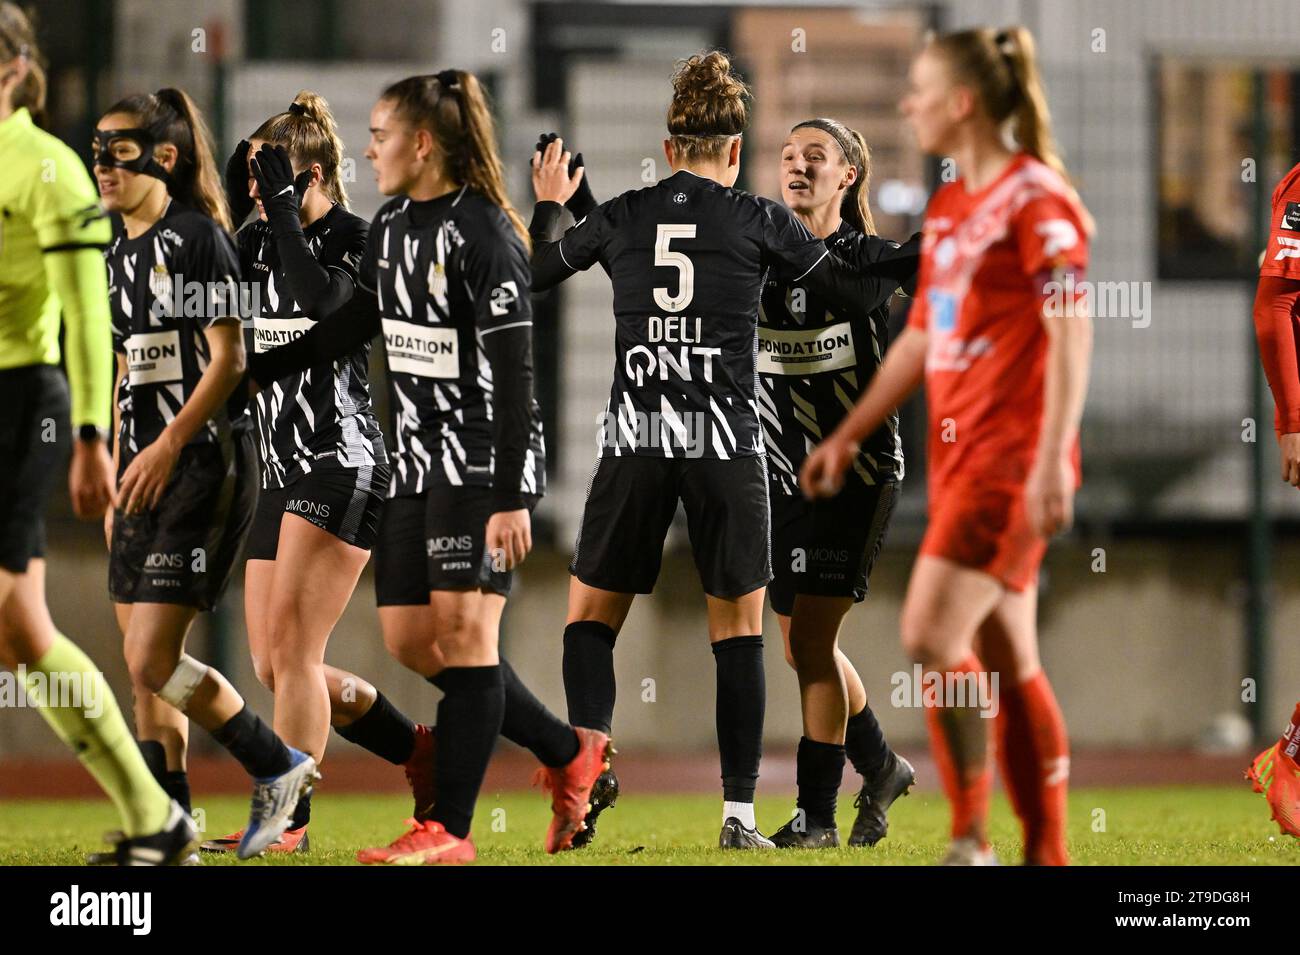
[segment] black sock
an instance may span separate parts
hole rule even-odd
[[[415,744],[415,725],[411,720],[393,706],[381,692],[377,691],[376,699],[369,709],[349,725],[334,728],[343,738],[396,765],[402,765],[411,757]]]
[[[762,750],[762,738],[765,709],[765,677],[761,635],[732,637],[713,644],[712,649],[715,657],[717,685],[715,718],[721,763],[724,800],[735,802],[753,802]]]
[[[563,675],[568,708],[568,719],[571,726],[591,728],[609,734],[611,730],[616,691],[613,661],[613,651],[616,635],[611,627],[596,621],[581,621],[567,625],[564,632],[563,651]]]
[[[883,731],[870,707],[865,705],[862,711],[849,717],[847,721],[845,748],[848,758],[857,773],[867,780],[874,778],[885,766],[890,750],[884,736]]]
[[[191,793],[186,770],[168,771],[163,779],[159,780],[160,784],[169,797],[179,803],[188,815],[192,815]]]
[[[846,758],[845,747],[840,745],[820,742],[803,737],[799,743],[797,754],[797,779],[798,793],[796,806],[804,811],[807,821],[828,828],[834,827],[836,823],[835,815],[838,790]]]
[[[566,765],[578,754],[579,742],[573,728],[553,714],[536,698],[520,679],[503,656],[500,662],[505,698],[505,705],[501,733],[505,738],[531,751],[545,767],[558,767]]]
[[[138,744],[141,754],[151,774],[160,784],[167,771],[165,748],[161,742],[152,740],[140,740]]]
[[[308,793],[307,795],[300,798],[296,806],[292,820],[288,828],[292,830],[296,830],[301,828],[309,823],[311,815],[311,803],[312,793]]]
[[[501,731],[505,705],[505,696],[500,665],[471,667],[449,667],[428,680],[445,692],[437,712],[438,744],[434,755],[438,792],[430,818],[443,826],[446,831],[460,838],[468,836],[476,801],[495,742]]]
[[[213,737],[237,759],[248,773],[255,778],[262,778],[281,775],[290,768],[291,758],[287,745],[245,704],[239,713],[212,733]]]
[[[171,771],[167,769],[166,753],[162,742],[151,740],[143,740],[137,743],[146,764],[155,779],[170,798],[178,802],[189,815],[192,811],[190,790],[185,770]]]

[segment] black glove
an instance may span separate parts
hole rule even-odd
[[[248,159],[249,141],[241,139],[227,163],[225,173],[225,185],[228,201],[237,227],[245,221],[256,203],[249,195],[248,181],[249,177]]]
[[[579,221],[598,205],[591,190],[588,177],[585,172],[573,195],[564,204]],[[559,137],[558,133],[552,132],[539,135],[539,140],[535,148],[537,152],[544,153],[548,145]],[[567,174],[572,177],[580,166],[585,168],[582,155],[578,153],[572,156]]]
[[[313,178],[313,173],[310,167],[295,177],[287,150],[283,146],[264,143],[252,160],[251,165],[263,206],[269,219],[274,215],[280,214],[298,217],[302,199]]]

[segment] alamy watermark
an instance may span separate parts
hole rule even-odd
[[[919,662],[909,671],[897,671],[891,677],[891,705],[897,708],[977,708],[981,718],[995,718],[999,712],[999,674],[995,671],[927,671]]]
[[[660,448],[670,451],[672,456],[700,459],[710,445],[713,437],[710,427],[711,415],[701,412],[647,412],[621,407],[616,411],[602,411],[597,415],[598,441],[601,449],[629,452],[639,448]]]
[[[104,701],[102,694],[106,683],[100,673],[87,674],[79,671],[47,673],[43,671],[29,672],[25,664],[20,664],[15,671],[0,671],[0,708],[46,707],[80,709],[89,718],[97,718],[103,713]]]
[[[149,307],[154,318],[171,317],[228,317],[250,318],[262,314],[262,293],[260,283],[237,281],[233,278],[217,281],[186,281],[184,275],[179,273],[174,276],[167,271],[155,271],[150,277],[150,289],[154,297]]]
[[[1075,281],[1073,274],[1067,272],[1061,280],[1054,279],[1043,284],[1044,313],[1051,317],[1070,317],[1083,316],[1100,319],[1117,318],[1130,320],[1133,328],[1147,328],[1151,323],[1152,282],[1147,281],[1119,282],[1093,282],[1089,280]]]

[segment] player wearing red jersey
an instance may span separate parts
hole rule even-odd
[[[1282,480],[1300,488],[1300,329],[1300,163],[1289,172],[1273,192],[1269,244],[1262,260],[1253,316],[1260,355],[1275,402],[1275,427],[1281,451]],[[1284,833],[1300,838],[1300,766],[1296,765],[1300,749],[1300,704],[1299,702],[1281,739],[1257,756],[1245,773],[1256,791],[1265,794],[1273,816]]]
[[[952,841],[946,864],[996,864],[985,833],[991,777],[987,762],[987,719],[996,716],[1000,760],[1011,801],[1024,826],[1026,863],[1066,864],[1065,823],[1068,752],[1065,724],[1039,660],[1035,620],[1037,573],[1049,536],[1070,526],[1079,473],[1078,430],[1085,398],[1092,324],[1072,291],[1087,263],[1091,219],[1066,179],[1054,143],[1029,31],[1018,28],[969,30],[932,39],[913,64],[902,109],[927,154],[954,157],[960,177],[935,193],[926,214],[918,292],[909,321],[851,415],[806,459],[800,481],[809,497],[835,494],[862,438],[871,433],[925,379],[929,417],[929,526],[907,590],[901,621],[904,649],[948,687],[979,687],[994,692],[973,705],[967,694],[949,694],[926,713],[934,753],[953,812]],[[1002,132],[1009,124],[1019,149],[1008,148]]]

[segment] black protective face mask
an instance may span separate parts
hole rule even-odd
[[[130,128],[109,130],[95,130],[92,151],[94,165],[119,168],[157,178],[165,182],[170,182],[169,173],[153,157],[156,143],[152,135],[145,129]]]

